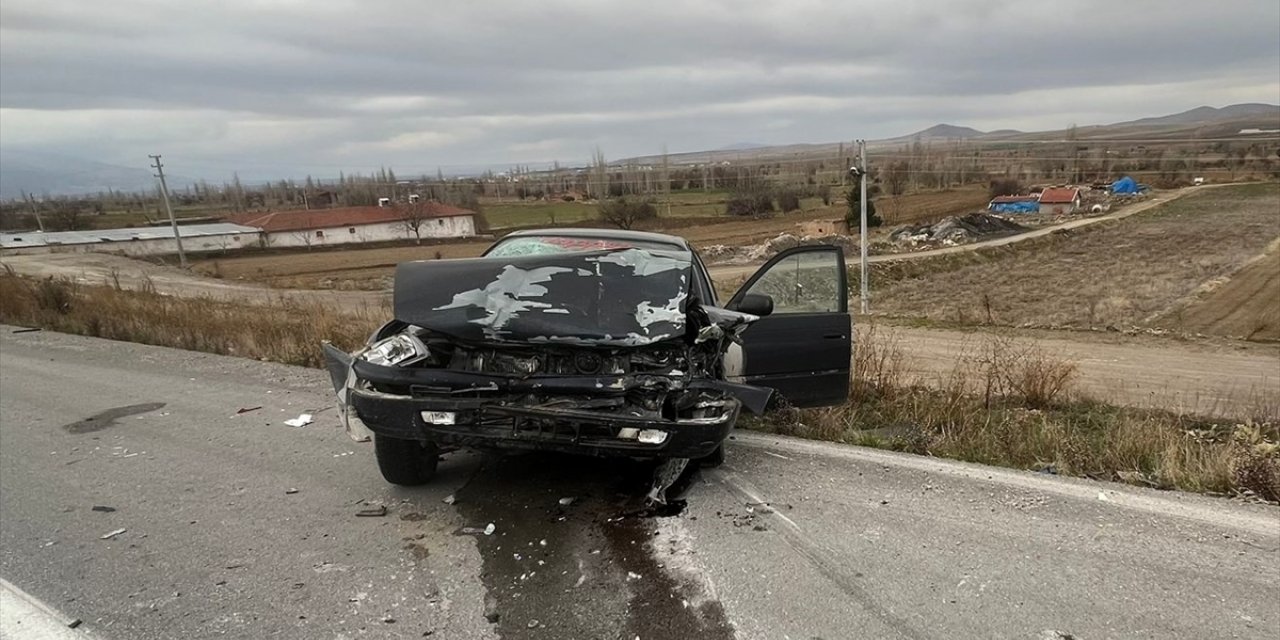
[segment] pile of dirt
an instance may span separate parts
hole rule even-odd
[[[1027,228],[1007,218],[985,213],[973,213],[962,216],[950,216],[936,223],[905,226],[895,230],[890,235],[890,240],[896,243],[914,246],[925,244],[939,244],[948,245],[961,244],[985,237],[997,235],[1009,235],[1026,231]]]
[[[857,250],[857,243],[852,237],[841,235],[813,236],[799,236],[788,233],[783,233],[761,244],[744,246],[712,245],[701,248],[700,255],[709,264],[745,264],[762,262],[785,250],[802,245],[830,245],[842,247],[846,253]]]

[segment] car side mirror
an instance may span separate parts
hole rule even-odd
[[[774,302],[771,296],[766,294],[752,293],[746,293],[742,298],[735,306],[734,310],[743,313],[759,316],[767,316],[772,313],[774,306]]]

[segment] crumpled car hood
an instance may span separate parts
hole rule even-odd
[[[692,257],[688,252],[633,249],[549,254],[490,259],[436,260],[401,263],[396,270],[394,290],[394,313],[397,320],[469,342],[555,343],[585,345],[641,346],[684,337],[686,330],[686,305],[689,297]]]

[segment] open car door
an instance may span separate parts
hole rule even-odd
[[[848,302],[846,269],[842,250],[836,246],[818,245],[796,247],[778,254],[757,271],[728,302],[727,308],[763,316],[743,332],[743,382],[773,389],[793,406],[808,407],[841,404],[847,399],[850,371],[852,322],[847,307]]]

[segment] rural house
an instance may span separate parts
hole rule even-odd
[[[228,216],[228,220],[262,230],[262,246],[281,247],[305,247],[402,240],[468,237],[476,235],[475,212],[438,202],[422,202],[411,205],[351,207],[315,210],[300,210],[241,214]]]
[[[1040,208],[1040,200],[1035,196],[1002,195],[992,199],[989,203],[988,210],[995,213],[1026,213],[1033,214],[1039,212]]]
[[[13,255],[44,253],[110,253],[133,256],[177,254],[177,244],[171,227],[152,227],[110,229],[81,231],[0,233],[0,254]],[[179,225],[184,251],[201,253],[222,252],[258,245],[258,229],[229,223]]]
[[[1043,190],[1039,199],[1039,212],[1054,215],[1075,213],[1080,209],[1081,201],[1081,195],[1079,189],[1070,187],[1050,187]]]

